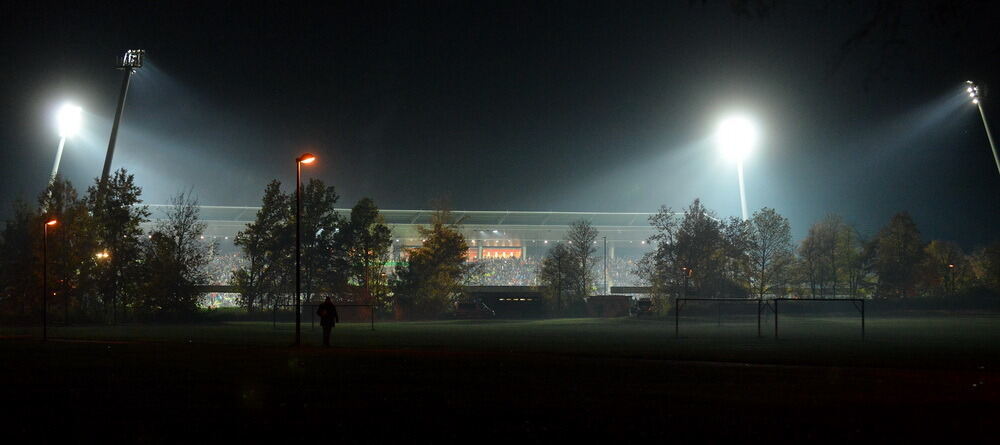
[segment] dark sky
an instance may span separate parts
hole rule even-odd
[[[736,168],[720,159],[709,138],[718,120],[734,110],[755,117],[762,130],[760,146],[745,166],[749,209],[771,206],[790,218],[797,239],[821,216],[835,211],[870,236],[897,211],[909,210],[927,239],[951,239],[968,248],[998,240],[1000,182],[977,111],[964,99],[962,82],[972,78],[984,85],[987,117],[1000,115],[987,89],[998,80],[997,7],[991,2],[935,1],[781,2],[763,1],[706,1],[651,3],[609,2],[411,2],[404,4],[353,2],[311,10],[294,10],[262,2],[211,3],[146,2],[52,5],[36,2],[6,3],[1,14],[4,100],[0,137],[0,212],[7,216],[13,199],[35,197],[44,185],[58,144],[52,114],[67,99],[86,109],[84,133],[68,143],[60,171],[81,188],[100,174],[120,81],[112,66],[126,48],[145,48],[148,64],[134,76],[113,166],[134,171],[148,203],[165,203],[170,195],[191,187],[205,205],[256,205],[268,180],[294,181],[294,156],[308,150],[321,158],[305,172],[337,186],[344,208],[369,195],[383,208],[427,208],[432,199],[446,198],[456,210],[654,211],[661,204],[681,209],[697,196],[722,216],[739,215]]]

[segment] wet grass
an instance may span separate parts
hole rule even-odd
[[[292,324],[246,323],[56,327],[49,332],[54,341],[38,342],[36,329],[0,328],[0,396],[13,410],[2,420],[14,437],[47,433],[52,421],[87,438],[139,442],[198,442],[230,439],[247,433],[254,442],[271,436],[287,439],[316,437],[319,424],[337,431],[333,437],[353,441],[440,441],[510,434],[537,441],[583,432],[631,442],[678,437],[756,439],[974,438],[987,433],[1000,409],[1000,328],[994,316],[871,318],[863,341],[856,317],[781,317],[781,338],[757,337],[755,320],[682,320],[681,338],[675,338],[672,320],[584,319],[378,323],[372,332],[367,324],[344,323],[335,329],[333,349],[318,348],[320,330],[303,325],[303,347],[291,349]]]

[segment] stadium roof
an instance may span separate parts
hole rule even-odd
[[[590,221],[595,226],[634,227],[649,227],[648,219],[653,213],[572,212],[504,211],[476,211],[452,210],[452,216],[463,225],[498,225],[565,226],[574,221],[582,219]],[[202,205],[200,214],[203,221],[248,223],[253,221],[260,207]],[[379,209],[388,225],[406,224],[429,225],[434,210],[405,210]],[[172,206],[163,204],[148,204],[153,220],[163,219]],[[350,213],[350,209],[342,208],[334,210],[346,218]]]
[[[461,231],[469,239],[500,245],[518,241],[544,243],[563,239],[570,224],[580,219],[590,221],[602,236],[607,236],[609,243],[643,245],[653,232],[648,220],[654,213],[567,212],[507,211],[477,211],[455,210],[451,212]],[[254,220],[260,207],[226,206],[199,205],[201,220],[207,224],[206,235],[216,237],[232,237]],[[421,242],[417,226],[429,226],[434,210],[403,210],[381,209],[380,212],[393,233],[393,237],[405,245],[415,245]],[[172,205],[152,204],[147,206],[151,213],[150,225],[165,217]],[[349,216],[350,209],[334,209],[345,218]]]

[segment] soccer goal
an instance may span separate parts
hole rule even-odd
[[[676,299],[674,311],[675,319],[675,337],[680,337],[680,324],[682,311],[693,316],[699,317],[704,321],[714,320],[717,326],[721,327],[724,319],[724,313],[729,317],[738,316],[744,320],[755,318],[758,337],[762,336],[761,319],[763,310],[765,306],[764,300],[753,298],[708,298],[682,297]]]
[[[860,330],[861,338],[864,339],[865,335],[865,300],[860,298],[776,298],[770,301],[773,301],[774,325],[774,336],[778,339],[779,331],[779,307],[786,307],[789,314],[804,313],[802,306],[814,303],[822,303],[830,306],[838,304],[843,305],[850,302],[849,308],[853,307],[854,311],[860,316]],[[835,310],[838,307],[834,306]]]

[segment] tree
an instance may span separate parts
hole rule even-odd
[[[572,266],[575,269],[570,276],[574,279],[575,294],[581,299],[589,295],[594,288],[595,281],[593,267],[596,262],[593,254],[597,251],[594,246],[598,233],[597,229],[593,228],[591,222],[586,220],[578,220],[571,223],[566,235],[568,246],[566,246]]]
[[[748,224],[736,219],[724,224],[710,211],[704,207],[699,199],[695,199],[681,218],[666,206],[649,219],[655,233],[650,240],[657,248],[643,257],[637,272],[651,284],[660,312],[666,311],[670,306],[669,298],[694,294],[704,296],[735,295],[746,293],[739,281],[745,280],[747,256],[746,252]]]
[[[551,247],[539,266],[538,279],[543,290],[543,294],[550,312],[556,314],[565,314],[569,308],[579,309],[582,303],[582,296],[578,292],[578,278],[574,275],[579,272],[579,268],[574,266],[575,261],[572,257],[572,253],[566,244],[560,242]]]
[[[718,286],[721,293],[731,297],[742,297],[748,295],[752,288],[751,258],[749,252],[751,245],[752,226],[750,221],[745,221],[737,217],[731,217],[719,225],[721,240],[719,258],[721,268]]]
[[[417,317],[432,317],[440,314],[462,294],[461,284],[471,266],[466,263],[468,246],[456,223],[452,219],[450,212],[445,209],[439,209],[432,216],[432,224],[429,228],[417,227],[424,241],[421,247],[410,250],[408,261],[397,266],[394,284],[394,293],[400,306],[411,315]]]
[[[966,256],[958,245],[952,242],[933,240],[924,248],[923,262],[920,268],[919,285],[923,294],[935,296],[943,296],[953,294],[967,282],[971,280],[971,273]]]
[[[1000,292],[1000,243],[995,243],[979,249],[970,257],[972,280],[976,286],[981,286],[996,292]]]
[[[14,202],[12,217],[6,220],[0,245],[3,254],[0,258],[0,306],[5,312],[18,313],[22,318],[32,314],[40,304],[37,265],[40,258],[41,243],[39,242],[41,221],[27,203],[19,200]]]
[[[920,233],[909,214],[905,212],[895,214],[888,224],[880,230],[875,240],[874,249],[874,267],[878,276],[878,295],[883,298],[913,296],[915,292],[917,273],[917,269],[923,259],[923,246]]]
[[[231,283],[236,286],[240,294],[240,304],[249,311],[268,306],[277,305],[289,282],[289,278],[294,260],[289,244],[294,242],[288,222],[291,218],[291,198],[280,190],[280,182],[274,179],[266,186],[262,201],[262,207],[257,213],[254,221],[236,236],[234,242],[240,249],[246,261],[244,266],[234,271]]]
[[[785,273],[793,254],[791,239],[790,225],[789,220],[770,208],[764,208],[754,213],[749,222],[749,248],[750,282],[753,294],[760,298],[769,292],[779,296],[784,293],[781,287],[784,283]]]
[[[342,224],[341,219],[335,211],[335,204],[339,198],[333,186],[326,186],[321,180],[312,178],[303,189],[302,199],[301,246],[302,250],[301,267],[301,279],[304,301],[310,301],[315,293],[333,290],[330,286],[336,275],[333,252],[334,248],[334,237]],[[294,230],[294,219],[289,219],[288,224]]]
[[[191,314],[196,311],[200,294],[194,286],[208,282],[209,277],[206,269],[214,250],[214,244],[203,242],[201,238],[207,225],[199,221],[199,207],[196,199],[189,192],[179,194],[171,199],[172,206],[166,215],[166,219],[157,224],[144,246],[143,260],[144,268],[143,292],[138,302],[143,311],[154,316]]]
[[[56,296],[55,302],[63,307],[65,320],[69,320],[70,307],[75,300],[77,307],[87,302],[88,278],[94,271],[96,247],[93,237],[87,236],[93,226],[90,215],[83,200],[79,198],[76,190],[70,182],[57,176],[39,197],[38,202],[44,214],[39,218],[54,218],[59,221],[58,230],[49,235],[49,275],[53,281],[50,288]]]
[[[93,215],[91,234],[97,241],[97,248],[108,252],[109,258],[102,261],[95,269],[95,286],[106,311],[110,309],[112,321],[117,320],[117,306],[121,304],[127,306],[137,294],[139,281],[134,278],[140,275],[142,251],[140,238],[143,233],[140,225],[148,220],[150,214],[146,206],[141,205],[141,188],[134,184],[134,175],[128,174],[125,169],[118,169],[101,193],[99,179],[90,187],[86,198],[88,211]]]
[[[334,241],[338,255],[338,263],[337,268],[343,271],[346,281],[363,289],[366,295],[379,311],[387,312],[393,307],[388,299],[388,283],[384,268],[391,253],[391,233],[373,200],[366,197],[358,201],[351,211],[350,218],[336,235]]]

